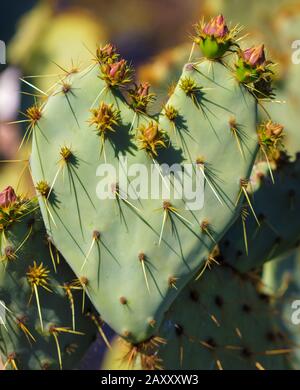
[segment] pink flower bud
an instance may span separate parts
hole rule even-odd
[[[109,76],[113,77],[115,76],[117,72],[121,72],[122,75],[124,72],[124,67],[126,64],[126,62],[123,58],[122,60],[112,64],[110,66]]]
[[[265,126],[267,135],[270,136],[280,137],[284,129],[284,126],[280,125],[282,124],[275,123],[269,120]]]
[[[141,83],[139,87],[137,89],[137,93],[140,97],[144,97],[148,95],[149,95],[150,84],[147,82],[143,82],[145,83]]]
[[[116,48],[115,46],[111,44],[108,44],[104,46],[103,51],[108,57],[110,57],[114,54],[116,53]]]
[[[251,65],[254,66],[258,66],[263,65],[266,61],[264,49],[264,45],[262,43],[262,45],[255,47],[253,47],[249,48],[242,52],[242,55],[243,59]]]
[[[213,36],[217,38],[223,38],[227,33],[228,35],[229,30],[225,22],[223,15],[219,15],[219,16],[212,18],[209,22],[204,25],[203,32],[209,36]]]
[[[16,202],[17,198],[14,189],[10,186],[6,188],[0,193],[0,207],[7,207],[12,204]]]
[[[144,132],[144,136],[148,143],[150,143],[154,141],[158,133],[158,129],[157,125],[152,124],[147,128],[146,128]]]

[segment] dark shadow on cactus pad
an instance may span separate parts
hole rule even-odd
[[[130,128],[131,127],[122,125],[123,126],[118,126],[115,132],[111,132],[108,139],[115,153],[115,157],[118,157],[119,154],[126,155],[127,153],[133,155],[135,155],[136,150],[137,152],[137,147],[135,143],[134,144],[134,139],[133,134],[129,133]]]
[[[182,150],[180,149],[175,149],[173,145],[171,143],[167,148],[163,148],[159,150],[158,156],[156,158],[157,163],[160,164],[167,164],[170,166],[174,164],[181,164],[184,162],[184,158],[182,154]]]

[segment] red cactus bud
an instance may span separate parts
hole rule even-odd
[[[145,83],[141,83],[137,90],[137,94],[141,97],[145,97],[145,96],[149,95],[150,84],[147,82],[143,82]]]
[[[273,135],[276,137],[282,136],[281,135],[284,129],[284,126],[280,125],[280,124],[270,121],[265,125],[267,135],[271,136]]]
[[[17,197],[14,190],[11,186],[9,186],[3,190],[0,194],[0,207],[7,207],[12,204],[16,202],[17,198]]]
[[[227,26],[224,18],[222,14],[218,16],[213,18],[207,23],[205,25],[203,29],[204,33],[210,36],[213,36],[217,38],[223,38],[227,33],[228,35],[229,30]]]
[[[124,71],[124,68],[126,64],[126,61],[123,59],[119,61],[110,65],[110,67],[109,76],[113,77],[115,76],[117,72],[121,72],[123,75]]]
[[[106,44],[108,45],[105,45],[103,49],[102,49],[105,54],[109,57],[110,57],[114,54],[116,53],[116,48],[115,46],[111,44]]]
[[[155,138],[157,136],[158,130],[157,126],[152,124],[144,131],[144,136],[147,141],[147,142],[151,143]]]
[[[264,49],[264,45],[262,43],[262,45],[255,47],[254,46],[250,48],[249,48],[242,52],[242,56],[244,60],[248,63],[253,66],[258,66],[263,65],[266,61]]]

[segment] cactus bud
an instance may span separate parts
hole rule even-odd
[[[205,25],[203,29],[203,32],[208,35],[213,36],[217,38],[219,37],[223,38],[227,33],[228,35],[229,30],[225,22],[223,15],[219,15],[219,16],[213,18],[207,23]]]
[[[284,128],[282,125],[273,122],[270,120],[261,125],[258,129],[259,143],[265,154],[268,156],[269,160],[278,160],[278,153],[280,153],[283,146],[282,141],[283,136],[284,136],[283,132]]]
[[[249,64],[254,67],[260,66],[265,64],[266,61],[264,49],[264,45],[263,44],[261,45],[256,47],[252,47],[247,49],[241,53],[244,60]]]
[[[9,186],[3,190],[0,194],[0,207],[7,207],[11,205],[17,201],[17,197],[14,190],[11,186]]]
[[[158,132],[158,126],[153,124],[146,128],[144,132],[144,136],[147,142],[150,143],[154,140]]]
[[[124,73],[124,66],[126,62],[124,59],[109,66],[109,74],[111,77],[115,77],[117,73],[118,71],[121,78]]]
[[[148,82],[144,82],[139,84],[139,86],[135,85],[135,88],[128,91],[131,98],[131,100],[132,106],[135,111],[146,112],[146,111],[148,104],[155,100],[155,94],[151,93],[150,92],[150,85]]]
[[[102,74],[101,78],[105,80],[109,86],[123,86],[131,82],[131,72],[132,74],[131,68],[127,65],[127,61],[123,59],[117,62],[103,64],[101,68]]]
[[[110,58],[114,55],[116,54],[116,48],[115,46],[111,44],[108,44],[106,45],[102,48],[100,48],[100,51],[105,55]]]
[[[238,54],[239,56],[236,66],[236,74],[237,78],[241,83],[246,84],[254,83],[256,91],[261,93],[262,97],[271,96],[272,94],[272,89],[268,91],[271,84],[271,80],[270,78],[273,73],[268,66],[271,62],[266,60],[264,48],[263,44],[251,47],[243,51],[241,49]],[[262,80],[264,83],[260,84]]]
[[[151,157],[156,156],[158,155],[157,150],[159,148],[164,148],[166,147],[165,140],[165,134],[160,130],[159,129],[158,124],[154,122],[150,122],[148,126],[147,127],[143,126],[138,130],[140,134],[138,138],[140,142],[140,149],[143,149],[147,151],[151,156]]]
[[[100,64],[102,64],[114,62],[118,59],[119,55],[116,51],[116,47],[115,46],[111,44],[108,44],[103,47],[98,46],[96,50],[96,56],[95,60]]]
[[[271,122],[273,121],[268,121],[266,125],[265,124],[267,134],[270,136],[274,135],[272,136],[279,137],[282,133],[284,128],[285,127],[277,123]]]
[[[226,52],[234,43],[234,38],[236,34],[236,28],[229,30],[222,14],[213,18],[207,23],[202,22],[196,26],[197,35],[194,40],[198,43],[201,49],[203,54],[206,58],[213,59],[218,59],[222,57]]]
[[[137,89],[137,93],[140,97],[144,97],[148,95],[149,95],[150,84],[147,82],[143,82],[145,83],[141,83],[139,87]]]

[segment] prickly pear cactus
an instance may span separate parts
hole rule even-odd
[[[253,83],[264,77],[267,67],[260,57],[251,62],[242,54],[226,53],[226,67],[223,50],[234,47],[236,31],[229,30],[222,18],[218,17],[207,25],[199,25],[194,45],[204,47],[204,54],[213,60],[203,58],[199,62],[186,65],[176,88],[158,119],[147,115],[147,109],[153,98],[148,85],[132,86],[132,72],[126,61],[120,59],[111,44],[97,50],[94,64],[79,73],[67,73],[44,103],[38,104],[27,111],[29,130],[33,135],[31,168],[48,234],[69,263],[104,320],[116,331],[132,342],[141,342],[156,332],[166,310],[200,266],[205,264],[210,253],[236,217],[258,148],[256,129],[257,123],[257,108]],[[184,197],[160,195],[158,199],[141,198],[135,201],[131,195],[137,191],[130,179],[120,182],[110,170],[105,180],[109,198],[98,199],[99,178],[105,162],[115,169],[125,170],[124,157],[129,168],[141,163],[147,172],[155,171],[162,180],[162,187],[175,187],[175,179],[167,180],[161,164],[179,164],[181,170],[187,172],[186,164],[193,164],[192,183],[196,185],[196,176],[204,179],[204,205],[191,209],[190,202]],[[247,64],[252,68],[254,77],[240,83],[237,79],[238,66]],[[217,36],[213,32],[213,23],[218,23]],[[184,184],[176,182],[181,191]]]
[[[259,0],[250,0],[245,8],[244,4],[237,0],[216,0],[212,2],[210,1],[204,1],[204,12],[209,15],[218,13],[222,13],[229,20],[233,23],[238,23],[247,26],[250,32],[255,35],[259,34],[263,37],[268,47],[271,47],[273,52],[278,52],[278,59],[285,59],[290,47],[287,45],[286,36],[282,35],[281,26],[285,26],[287,19],[291,17],[295,19],[295,16],[299,10],[299,4],[298,0],[269,0],[267,3]]]
[[[290,62],[283,80],[277,85],[276,101],[266,105],[267,111],[274,121],[278,121],[283,124],[284,144],[287,153],[281,153],[272,151],[268,157],[268,145],[272,144],[262,132],[260,136],[261,155],[267,157],[267,162],[257,164],[252,176],[252,188],[248,186],[259,223],[259,227],[255,220],[249,216],[249,208],[242,209],[240,217],[221,242],[221,250],[225,258],[242,272],[259,266],[271,259],[282,254],[287,250],[294,248],[299,243],[300,235],[300,228],[298,215],[299,211],[299,153],[300,147],[298,126],[300,99],[298,85],[300,81],[299,65],[292,64],[290,56]],[[285,33],[283,40],[289,43],[288,47],[292,48],[290,44],[295,29],[297,18],[288,13],[284,19]],[[280,135],[282,131],[279,125],[274,130]],[[282,24],[278,23],[278,28]]]
[[[278,369],[290,369],[289,359],[291,350],[288,336],[283,331],[281,323],[271,302],[272,298],[261,291],[256,279],[246,274],[240,274],[229,266],[223,264],[214,267],[202,276],[201,280],[190,282],[167,312],[158,337],[154,338],[145,345],[138,348],[124,345],[124,340],[119,348],[123,355],[115,354],[119,360],[106,359],[117,368],[120,361],[134,368],[155,369],[159,368],[170,369],[236,370],[243,369],[251,370]]]
[[[0,282],[0,356],[6,369],[28,369],[32,370],[51,369],[75,369],[94,339],[97,330],[91,319],[82,313],[81,295],[75,276],[46,236],[43,223],[36,200],[29,201],[16,196],[13,189],[9,187],[0,194],[0,231],[1,235]],[[88,301],[85,307],[85,314],[87,311]]]

